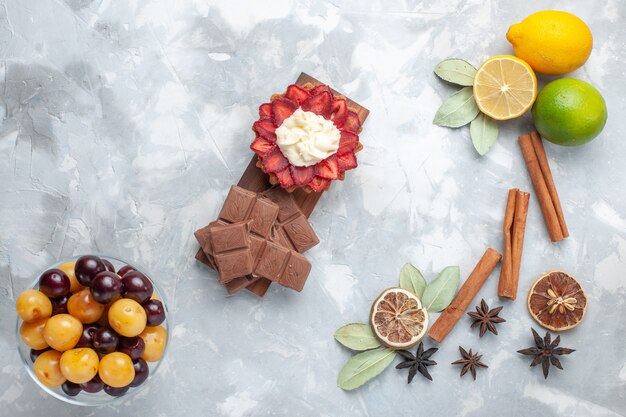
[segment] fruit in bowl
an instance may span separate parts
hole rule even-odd
[[[141,271],[121,260],[86,254],[73,261],[63,263],[43,272],[32,288],[25,290],[17,297],[16,306],[18,317],[18,349],[30,373],[43,388],[57,398],[77,404],[86,405],[102,404],[138,390],[158,366],[164,354],[168,338],[166,308],[152,281]]]
[[[257,166],[270,176],[270,183],[279,185],[290,192],[299,188],[307,192],[321,192],[327,189],[333,180],[344,180],[345,172],[357,167],[356,153],[362,149],[358,136],[361,129],[361,123],[357,114],[349,108],[345,98],[336,94],[326,85],[314,86],[308,83],[302,86],[293,84],[287,87],[285,93],[272,95],[270,102],[262,104],[259,109],[259,118],[252,126],[256,136],[250,147],[256,153],[258,160]]]

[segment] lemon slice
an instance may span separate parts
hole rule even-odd
[[[429,319],[427,310],[423,308],[419,299],[415,294],[400,288],[390,288],[382,292],[373,304],[370,317],[370,321],[374,332],[384,345],[393,349],[407,349],[418,343],[426,333]]]
[[[475,75],[473,89],[474,97],[481,112],[496,120],[506,120],[519,117],[531,108],[537,96],[537,79],[531,67],[524,61],[514,56],[504,55],[490,58],[484,62]]]

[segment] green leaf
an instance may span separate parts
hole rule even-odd
[[[441,62],[436,66],[434,71],[436,75],[445,81],[462,86],[472,86],[476,72],[477,72],[476,68],[474,67],[465,60],[452,58],[453,59],[447,59]]]
[[[379,347],[381,343],[378,338],[374,334],[370,325],[371,324],[356,323],[352,323],[341,327],[336,332],[334,336],[337,341],[343,345],[355,351],[362,351],[372,349]]]
[[[413,293],[421,299],[423,294],[426,287],[426,282],[423,276],[419,270],[410,263],[406,263],[402,268],[400,272],[400,287]]]
[[[345,390],[352,390],[361,386],[378,375],[391,364],[396,354],[394,350],[387,348],[383,348],[366,351],[358,354],[352,357],[344,366],[338,375],[337,386]]]
[[[458,266],[450,266],[445,268],[441,272],[435,279],[428,284],[424,292],[422,302],[424,307],[430,311],[440,311],[446,308],[450,303],[454,297],[460,281],[460,271]]]
[[[479,112],[478,107],[474,99],[472,87],[465,87],[448,98],[437,111],[434,118],[433,123],[440,126],[455,128],[463,126],[475,119]]]
[[[470,124],[470,135],[474,146],[476,150],[480,155],[484,155],[488,152],[492,145],[496,143],[498,136],[498,125],[496,121],[481,112]]]

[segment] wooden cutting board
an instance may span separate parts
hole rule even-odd
[[[239,181],[236,185],[254,192],[262,192],[272,187],[269,181],[269,176],[256,166],[258,156],[254,155]],[[304,214],[307,218],[311,215],[317,203],[321,197],[322,193],[312,192],[307,193],[301,189],[297,189],[293,191],[294,199]],[[356,112],[362,126],[369,114],[369,110],[360,105],[337,91],[331,89],[334,94],[345,97],[349,110]],[[270,280],[262,278],[247,286],[246,289],[261,297],[264,295],[271,284]],[[324,84],[305,73],[301,73],[296,82],[296,85],[301,86],[308,84],[316,85]],[[196,253],[196,259],[213,269],[214,268],[211,264],[201,248]]]
[[[239,181],[237,185],[243,188],[256,192],[262,192],[272,187],[269,181],[269,176],[256,166],[258,156],[254,155]],[[296,202],[307,218],[311,215],[323,192],[306,192],[301,189],[297,189],[292,192]],[[337,91],[332,90],[334,94],[345,97],[349,110],[353,111],[357,114],[362,126],[369,114],[369,110],[360,105]],[[308,84],[316,85],[324,84],[307,74],[301,73],[295,84],[301,86]]]

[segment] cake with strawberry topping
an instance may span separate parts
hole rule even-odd
[[[262,104],[259,108],[259,119],[252,125],[256,136],[250,147],[258,157],[257,166],[270,176],[270,182],[290,191],[300,188],[307,192],[321,192],[327,189],[333,180],[344,180],[345,172],[357,167],[356,153],[362,149],[358,136],[361,129],[361,123],[356,112],[349,109],[346,98],[334,93],[327,85],[316,85],[307,82],[301,87],[295,84],[288,86],[285,93],[273,95],[269,103]]]

